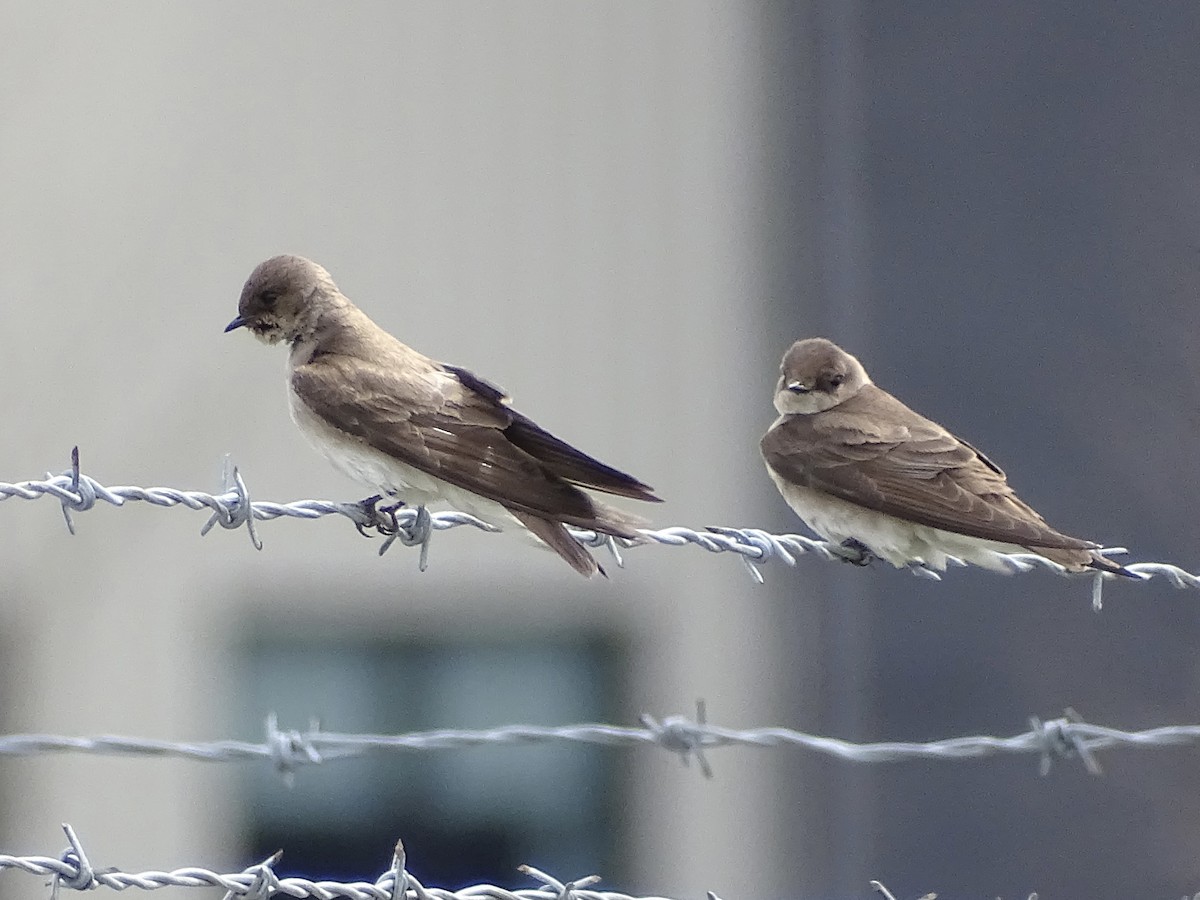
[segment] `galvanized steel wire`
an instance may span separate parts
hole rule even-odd
[[[871,764],[924,759],[951,760],[1025,754],[1037,755],[1043,775],[1059,757],[1077,759],[1094,775],[1100,772],[1096,751],[1121,747],[1139,748],[1184,746],[1200,742],[1200,725],[1165,726],[1134,732],[1086,723],[1071,710],[1051,720],[1030,719],[1027,731],[1006,737],[974,735],[927,742],[857,743],[780,727],[736,729],[707,724],[702,702],[695,716],[642,717],[640,728],[591,723],[562,726],[510,725],[478,730],[445,729],[396,735],[327,733],[314,723],[304,731],[280,729],[274,716],[269,716],[262,742],[228,740],[183,742],[111,735],[80,737],[45,734],[0,735],[0,756],[28,756],[57,753],[175,757],[212,762],[266,761],[288,781],[299,768],[367,754],[558,742],[628,747],[656,746],[678,754],[685,764],[694,760],[705,777],[713,775],[707,751],[730,746],[761,748],[791,746],[853,762]],[[458,898],[501,898],[511,900],[634,900],[625,894],[593,890],[596,875],[566,883],[528,866],[521,870],[540,885],[518,890],[480,884],[454,892],[423,886],[405,870],[403,846],[397,845],[390,869],[373,882],[342,883],[277,877],[272,869],[279,855],[233,875],[195,867],[135,874],[93,868],[71,826],[64,826],[71,846],[59,857],[0,855],[0,867],[50,877],[53,899],[61,889],[193,887],[221,887],[226,899],[285,897],[364,900],[454,900]],[[53,498],[60,503],[67,526],[74,534],[74,515],[102,502],[118,507],[135,500],[162,507],[180,506],[211,512],[201,534],[218,525],[226,529],[245,528],[256,549],[263,547],[254,523],[284,517],[311,519],[340,514],[366,536],[372,530],[383,537],[380,554],[395,542],[420,547],[423,569],[431,532],[464,526],[495,532],[496,528],[466,513],[377,508],[377,503],[302,500],[285,503],[253,501],[241,473],[227,464],[223,490],[217,494],[164,487],[106,486],[81,471],[77,447],[68,471],[42,479],[0,484],[0,500]],[[847,548],[795,534],[775,535],[759,529],[712,527],[700,530],[679,526],[640,530],[638,539],[623,539],[572,528],[572,534],[583,546],[607,547],[621,564],[620,550],[642,545],[697,546],[713,553],[734,552],[760,584],[758,564],[774,558],[792,567],[803,553],[832,561],[849,559]],[[1200,588],[1200,576],[1168,563],[1126,563],[1125,568],[1143,580],[1161,576],[1178,588]],[[1039,567],[1070,576],[1062,567],[1033,553],[1006,556],[1011,573],[1023,573]],[[1093,573],[1093,605],[1099,609],[1105,574]],[[938,579],[936,572],[914,567],[915,575]]]
[[[111,735],[80,737],[46,734],[0,734],[0,756],[29,756],[65,753],[101,755],[174,757],[207,762],[267,761],[289,781],[302,767],[375,753],[440,751],[450,749],[556,743],[601,745],[615,747],[658,747],[679,755],[685,763],[695,760],[705,777],[713,774],[707,752],[724,747],[774,748],[791,747],[856,763],[875,764],[922,760],[962,760],[1008,755],[1039,756],[1041,774],[1048,774],[1054,759],[1078,759],[1091,773],[1100,774],[1096,751],[1119,748],[1166,748],[1200,743],[1200,725],[1174,725],[1133,732],[1085,722],[1070,708],[1060,717],[1044,720],[1031,716],[1028,731],[1008,736],[972,735],[925,742],[895,741],[860,743],[779,727],[736,729],[707,723],[702,701],[694,718],[676,715],[659,719],[643,714],[640,728],[591,723],[557,726],[507,725],[484,729],[443,729],[394,735],[324,732],[315,722],[303,731],[280,729],[274,715],[267,717],[265,738],[262,742],[227,740],[186,742]]]
[[[119,891],[129,889],[154,890],[165,887],[224,888],[224,900],[268,900],[273,897],[363,900],[479,900],[636,900],[627,894],[590,889],[602,879],[594,875],[564,882],[530,866],[518,867],[522,873],[538,883],[538,887],[512,890],[484,883],[452,891],[426,887],[407,871],[403,845],[397,842],[390,867],[377,880],[352,882],[314,881],[299,877],[278,878],[273,869],[283,854],[279,853],[239,873],[223,874],[200,867],[190,867],[169,871],[126,873],[114,868],[95,868],[75,831],[69,824],[63,824],[70,846],[58,857],[0,855],[0,871],[14,870],[51,878],[51,900],[57,900],[60,890],[88,891],[103,887]],[[665,898],[640,898],[640,900],[661,900]]]
[[[134,500],[162,507],[182,506],[211,513],[200,533],[207,534],[215,525],[227,529],[245,528],[255,548],[262,548],[255,523],[283,517],[315,519],[335,514],[349,519],[364,536],[372,530],[385,538],[379,548],[380,555],[396,542],[421,548],[421,568],[425,563],[430,532],[465,526],[491,532],[497,528],[464,512],[403,508],[386,511],[367,501],[300,500],[284,503],[252,500],[243,476],[227,462],[223,491],[218,494],[165,487],[107,486],[80,471],[78,448],[73,449],[71,468],[59,475],[47,474],[44,479],[0,484],[0,502],[11,498],[33,500],[48,496],[59,501],[69,530],[74,534],[74,513],[88,511],[99,501],[118,507]],[[799,555],[810,554],[828,561],[847,561],[855,552],[836,544],[796,534],[773,534],[760,529],[711,526],[701,529],[673,526],[659,529],[639,529],[638,539],[617,538],[587,530],[570,529],[575,539],[587,547],[607,547],[621,566],[621,549],[652,544],[670,546],[693,545],[713,553],[735,553],[758,583],[764,582],[757,565],[774,559],[795,567]],[[1091,578],[1093,607],[1100,609],[1104,580],[1115,577],[1108,573],[1069,573],[1060,565],[1035,554],[1011,554],[1004,557],[1011,573],[1024,573],[1039,567],[1063,576]],[[1178,566],[1159,562],[1125,563],[1125,568],[1143,581],[1161,576],[1177,588],[1200,589],[1200,577]],[[910,571],[920,577],[940,580],[939,573],[915,565]],[[1112,554],[1124,553],[1124,548],[1111,548],[1101,552]]]

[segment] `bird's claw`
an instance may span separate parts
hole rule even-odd
[[[385,519],[376,525],[378,532],[385,536],[394,536],[399,534],[402,530],[395,513],[406,504],[402,501],[397,501],[386,506],[377,508],[377,515]]]
[[[868,566],[877,558],[868,546],[853,538],[849,538],[840,543],[840,548],[846,552],[838,554],[844,562],[859,566]]]
[[[363,515],[364,521],[355,521],[354,524],[361,536],[368,537],[374,537],[366,531],[367,527],[375,527],[375,523],[378,517],[378,513],[376,509],[376,504],[384,497],[380,494],[376,494],[364,499],[357,504]]]
[[[395,537],[401,530],[395,513],[406,504],[398,500],[386,506],[376,506],[385,499],[385,495],[377,494],[360,501],[359,506],[363,511],[366,522],[355,522],[355,528],[365,537],[374,537],[366,530],[370,528],[375,529],[377,534],[387,537]]]

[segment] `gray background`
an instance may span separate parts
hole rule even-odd
[[[798,526],[765,479],[756,453],[779,355],[793,338],[824,333],[860,355],[879,384],[990,452],[1024,496],[1060,528],[1195,569],[1197,330],[1200,9],[1187,4],[1016,3],[1003,4],[864,3],[102,4],[49,8],[0,2],[6,50],[0,58],[0,327],[8,338],[0,355],[0,479],[16,481],[63,467],[72,443],[101,481],[215,489],[228,451],[261,499],[362,495],[304,447],[282,408],[283,354],[221,332],[251,266],[277,251],[310,254],[380,323],[419,349],[497,380],[543,425],[654,484],[668,500],[656,524]],[[353,663],[367,636],[389,646],[493,638],[558,644],[601,638],[621,679],[602,699],[612,720],[687,711],[703,695],[714,721],[734,727],[775,724],[865,741],[1015,732],[1072,704],[1092,721],[1128,728],[1196,721],[1196,600],[1165,585],[1110,585],[1103,615],[1092,614],[1083,582],[956,571],[941,583],[802,560],[796,570],[769,566],[767,589],[753,588],[734,560],[685,549],[637,550],[609,583],[583,584],[553,558],[517,540],[455,533],[439,537],[429,573],[399,549],[383,559],[337,522],[266,524],[261,555],[239,534],[194,535],[201,519],[184,511],[97,509],[68,540],[51,502],[0,508],[0,730],[185,738],[258,737],[233,709],[246,695],[246,636],[269,634],[279,646],[330,645]],[[614,753],[620,783],[605,794],[603,873],[610,888],[671,896],[862,897],[875,877],[901,896],[1176,896],[1199,889],[1194,749],[1108,753],[1099,780],[1068,763],[1039,779],[1034,758],[864,767],[782,751],[721,751],[712,783],[660,752]],[[64,819],[82,831],[94,864],[139,869],[252,863],[252,792],[231,766],[71,757],[0,760],[0,852],[55,853]],[[304,822],[355,816],[363,801],[331,765]],[[431,883],[400,809],[368,821],[380,872],[397,835],[409,839],[412,868]],[[0,897],[43,896],[40,880],[4,874]]]
[[[796,333],[824,332],[868,358],[873,379],[991,453],[1024,496],[1063,529],[1131,547],[1135,558],[1174,559],[1194,568],[1198,491],[1193,443],[1200,420],[1197,355],[1200,196],[1197,46],[1200,10],[1184,4],[1018,4],[822,4],[772,15],[781,42],[811,55],[779,50],[777,74],[800,71],[813,80],[815,103],[800,112],[780,87],[773,145],[808,148],[812,176],[776,198],[770,214],[779,249],[768,257],[780,301],[772,313]],[[1091,720],[1136,728],[1197,719],[1197,606],[1182,595],[1115,585],[1102,616],[1086,615],[1077,586],[1046,577],[1007,579],[959,572],[940,585],[874,572],[825,572],[828,602],[801,615],[817,618],[838,636],[824,645],[822,688],[803,720],[818,729],[865,739],[1018,732],[1031,712],[1047,717],[1071,704]],[[821,796],[828,823],[803,878],[813,897],[881,871],[898,897],[932,890],[962,896],[1172,896],[1196,890],[1195,754],[1174,751],[1110,755],[1102,780],[1068,765],[1039,780],[1025,759],[976,765],[910,764],[889,769],[799,764],[797,782],[837,786]],[[783,155],[767,179],[787,177]]]

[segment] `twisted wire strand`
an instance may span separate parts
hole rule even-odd
[[[265,741],[258,743],[228,740],[181,742],[109,735],[79,737],[44,734],[0,735],[0,756],[32,756],[59,753],[130,756],[168,756],[208,762],[268,761],[289,782],[300,767],[381,752],[425,752],[476,747],[564,743],[622,747],[657,746],[679,755],[685,764],[694,758],[705,777],[713,774],[706,755],[712,749],[734,746],[764,749],[790,746],[856,763],[875,764],[924,759],[953,760],[1027,754],[1040,756],[1042,774],[1048,773],[1053,759],[1080,759],[1088,770],[1099,775],[1096,751],[1120,747],[1139,748],[1186,746],[1200,742],[1200,725],[1172,725],[1131,732],[1085,722],[1070,708],[1062,717],[1046,720],[1031,717],[1029,730],[1012,736],[972,735],[926,742],[895,741],[860,743],[778,727],[735,729],[707,723],[702,702],[695,717],[669,716],[661,720],[644,714],[641,728],[592,723],[561,726],[512,725],[476,730],[444,729],[393,735],[324,732],[314,723],[305,731],[281,730],[274,715],[267,717]]]
[[[104,887],[119,891],[131,888],[154,890],[165,887],[217,887],[225,890],[224,900],[265,900],[278,895],[296,898],[367,900],[461,900],[487,898],[498,900],[667,900],[653,897],[636,898],[622,893],[589,889],[602,879],[595,875],[564,882],[531,866],[519,866],[520,872],[540,883],[537,887],[512,890],[484,883],[452,891],[424,886],[405,869],[406,859],[402,844],[397,843],[391,867],[374,882],[313,881],[302,877],[279,878],[272,869],[282,856],[281,852],[239,873],[223,874],[197,866],[173,870],[126,873],[114,868],[94,868],[73,827],[63,824],[70,845],[60,857],[0,855],[0,871],[11,870],[51,877],[51,900],[56,900],[60,889],[83,891]]]
[[[47,474],[45,479],[0,484],[0,502],[13,498],[35,500],[47,495],[59,501],[69,531],[75,533],[73,513],[90,510],[100,501],[119,507],[132,500],[162,507],[182,506],[212,512],[200,534],[207,534],[216,524],[226,529],[246,528],[255,547],[262,548],[254,523],[282,518],[315,519],[336,514],[350,520],[365,537],[371,529],[385,538],[379,549],[381,555],[395,542],[420,547],[423,569],[429,533],[464,526],[495,532],[497,527],[460,511],[427,512],[423,509],[377,510],[375,503],[304,499],[285,503],[252,500],[241,473],[227,462],[223,490],[218,494],[164,487],[106,486],[80,471],[78,448],[72,450],[72,467],[60,475]],[[621,566],[620,550],[648,544],[671,546],[692,545],[713,553],[734,553],[758,584],[764,581],[757,565],[773,559],[794,567],[798,556],[810,554],[827,561],[863,561],[857,552],[834,543],[797,534],[773,534],[760,529],[711,526],[698,530],[680,525],[657,529],[639,529],[638,539],[617,538],[585,529],[569,529],[573,537],[586,547],[609,549]],[[1100,609],[1104,580],[1115,577],[1109,572],[1070,573],[1059,564],[1035,554],[1005,554],[1005,564],[1013,575],[1041,568],[1062,576],[1091,578],[1093,607]],[[1161,576],[1178,589],[1200,589],[1200,576],[1166,562],[1135,562],[1124,567],[1143,581]],[[909,570],[918,577],[940,580],[938,572],[914,565]],[[1126,552],[1125,548],[1110,548],[1100,551],[1109,556]]]

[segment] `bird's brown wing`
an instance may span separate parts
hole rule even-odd
[[[591,498],[510,439],[506,433],[515,415],[502,402],[461,382],[457,376],[426,365],[411,367],[381,366],[342,354],[325,354],[293,370],[292,389],[319,416],[335,428],[412,467],[528,515],[625,536],[634,536],[631,529],[616,523]]]
[[[1015,494],[1001,469],[974,448],[870,384],[855,397],[824,413],[785,417],[766,434],[760,444],[765,461],[784,479],[904,520],[978,538],[1030,547],[1086,549],[1096,545],[1057,532]]]

